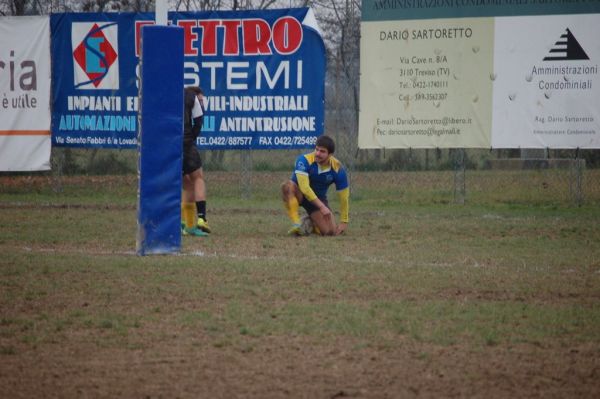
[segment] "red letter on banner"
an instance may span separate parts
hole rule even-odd
[[[278,53],[285,55],[293,53],[298,50],[302,42],[303,30],[299,21],[292,17],[282,17],[275,22],[273,26],[273,44]]]
[[[184,28],[184,53],[186,56],[193,55],[198,55],[197,48],[193,48],[193,42],[197,41],[198,35],[191,29],[197,26],[197,20],[180,20],[176,22],[178,26]]]
[[[243,20],[244,54],[247,55],[262,55],[260,54],[268,55],[272,54],[269,44],[271,37],[270,27],[266,21],[261,19],[249,19]]]
[[[198,22],[199,26],[203,29],[201,43],[201,53],[204,57],[204,55],[216,55],[217,40],[217,36],[216,31],[217,27],[220,23],[220,20],[202,20]]]
[[[241,20],[224,20],[220,23],[225,27],[224,44],[224,55],[239,55],[239,27],[241,24]]]
[[[136,57],[139,57],[140,53],[141,29],[142,27],[146,25],[153,25],[156,23],[153,21],[135,21],[135,53]]]

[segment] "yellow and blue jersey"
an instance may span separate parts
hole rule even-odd
[[[331,184],[335,184],[337,192],[348,188],[348,181],[345,169],[339,160],[332,156],[330,158],[328,167],[322,168],[315,160],[315,153],[313,152],[299,156],[296,160],[294,173],[292,175],[291,180],[298,184],[297,174],[306,175],[308,176],[311,188],[319,199],[326,199],[328,189]]]

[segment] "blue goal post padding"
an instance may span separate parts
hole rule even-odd
[[[183,120],[183,71],[184,37],[182,28],[169,26],[144,26],[142,30],[142,39],[140,63],[140,95],[138,151],[139,160],[138,167],[139,178],[138,197],[138,227],[136,245],[138,255],[174,253],[181,249],[181,209]]]

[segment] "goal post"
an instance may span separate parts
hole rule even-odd
[[[138,205],[136,246],[138,255],[177,253],[181,247],[181,210],[183,119],[183,42],[183,29],[177,26],[143,26],[140,63],[138,159]]]

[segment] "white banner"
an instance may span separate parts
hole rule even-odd
[[[569,15],[496,18],[496,27],[494,61],[495,78],[494,82],[492,146],[498,148],[516,147],[527,148],[600,148],[600,76],[599,72],[600,50],[600,14]]]
[[[492,18],[473,18],[469,19],[442,19],[430,20],[362,22],[361,41],[361,101],[359,148],[408,148],[489,147],[492,121],[491,102],[492,82],[489,76],[493,66],[493,43],[494,27]]]
[[[51,138],[50,133],[50,95],[51,91],[50,70],[50,41],[49,20],[47,16],[34,17],[0,17],[0,171],[29,171],[50,169]]]
[[[363,21],[361,29],[361,99],[358,143],[360,148],[583,148],[600,148],[600,14],[574,14],[506,17],[431,19],[379,21]]]

